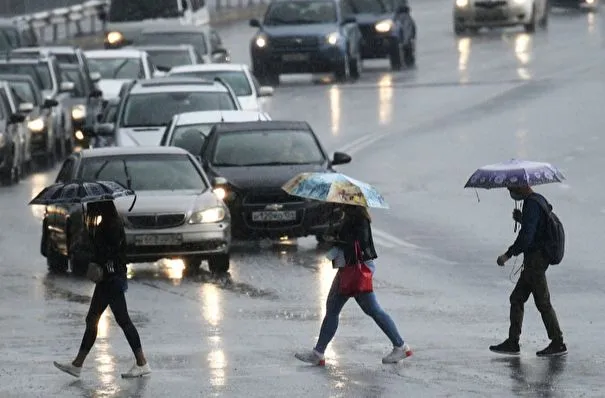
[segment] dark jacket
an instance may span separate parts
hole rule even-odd
[[[505,254],[510,257],[517,256],[522,253],[525,255],[530,254],[542,248],[546,231],[546,215],[537,200],[547,201],[543,196],[534,193],[525,199],[523,204],[521,228],[515,241],[509,248]]]
[[[336,240],[334,243],[343,250],[346,264],[356,264],[355,240],[359,242],[362,253],[362,261],[374,260],[377,256],[373,241],[370,222],[368,219],[362,216],[346,216]]]
[[[119,222],[103,222],[98,226],[94,228],[92,240],[94,251],[93,261],[101,266],[104,271],[104,279],[107,280],[113,277],[126,277],[127,270],[126,249],[126,237],[122,224]]]

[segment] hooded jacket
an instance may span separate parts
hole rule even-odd
[[[106,221],[102,220],[100,224],[94,228],[92,232],[93,260],[103,268],[105,281],[114,277],[126,277],[127,270],[126,249],[126,238],[123,226],[119,220],[110,219]]]
[[[359,242],[362,255],[362,261],[368,261],[377,258],[377,254],[374,246],[370,222],[367,218],[361,215],[346,215],[336,241],[333,243],[343,250],[345,260],[347,265],[357,263],[355,248],[355,241]]]

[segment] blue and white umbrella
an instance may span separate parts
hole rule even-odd
[[[552,183],[559,183],[566,179],[561,172],[554,166],[548,163],[512,159],[509,161],[485,166],[478,169],[474,172],[466,183],[465,188],[481,188],[486,189],[531,186]]]

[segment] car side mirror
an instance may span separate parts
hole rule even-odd
[[[93,98],[102,98],[103,94],[102,90],[96,89],[90,93],[90,97]]]
[[[357,19],[354,17],[350,16],[345,18],[344,18],[341,24],[343,25],[357,23]]]
[[[225,49],[217,49],[212,52],[212,60],[214,63],[218,63],[223,62],[227,59],[229,54],[227,50]]]
[[[102,75],[98,72],[91,72],[89,76],[90,76],[91,81],[94,83],[96,83],[102,79]]]
[[[228,183],[227,179],[223,177],[215,177],[213,180],[213,186],[216,187],[227,185]]]
[[[112,136],[114,135],[115,125],[112,123],[102,123],[97,125],[96,125],[94,129],[94,134],[100,136]]]
[[[68,92],[72,92],[75,88],[75,83],[71,81],[64,81],[66,82],[62,82],[60,86],[60,92],[64,92],[62,93]]]
[[[54,99],[50,98],[46,98],[43,104],[43,108],[49,109],[50,108],[54,108],[52,107],[58,106],[58,101]]]
[[[397,13],[404,14],[406,14],[410,12],[410,7],[406,5],[402,6],[399,6],[397,9]]]
[[[26,116],[24,114],[16,113],[17,114],[12,114],[9,119],[9,123],[12,124],[16,124],[24,122],[26,120]]]
[[[22,113],[29,113],[33,111],[34,107],[35,106],[31,103],[21,103],[19,106],[19,112]]]
[[[259,88],[258,95],[260,97],[262,97],[273,96],[274,92],[274,88],[270,86],[262,86]]]
[[[352,159],[351,156],[345,153],[341,152],[335,152],[333,156],[333,159],[331,163],[333,165],[337,165],[346,164],[350,163]]]
[[[257,19],[252,19],[249,21],[249,25],[252,27],[260,28],[261,26],[261,24],[259,20]]]

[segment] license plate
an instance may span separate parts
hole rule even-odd
[[[300,53],[294,53],[292,54],[286,54],[282,55],[282,60],[288,62],[297,62],[306,61],[310,58],[308,54]]]
[[[182,245],[182,235],[176,234],[168,234],[166,235],[139,235],[135,236],[135,246],[159,246]]]
[[[288,221],[292,221],[296,219],[296,211],[267,211],[263,212],[252,212],[252,220],[256,222],[273,222]]]
[[[506,19],[506,15],[504,11],[500,10],[496,10],[498,11],[493,11],[485,14],[482,19],[488,21],[494,21]]]

